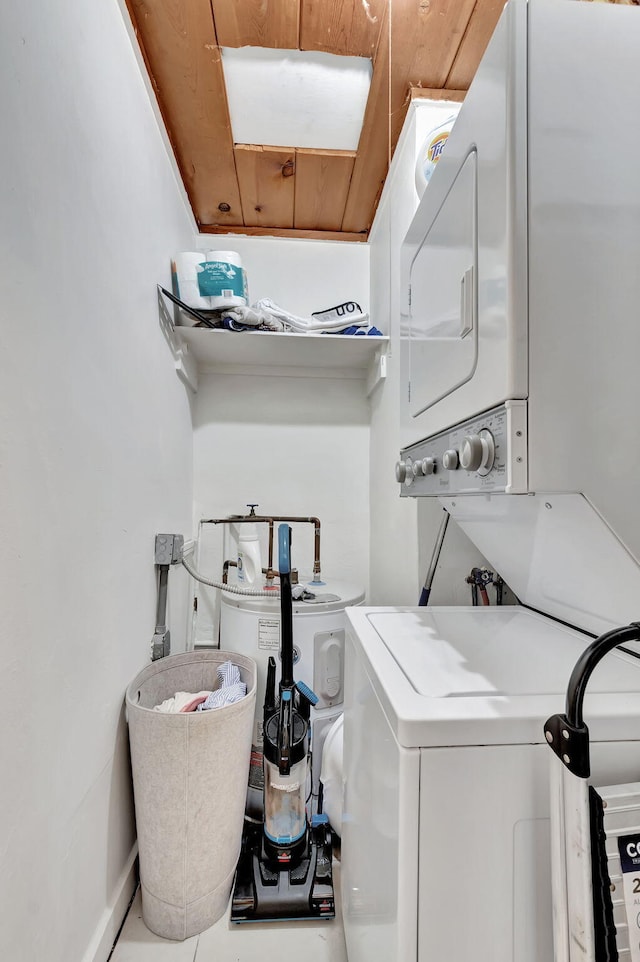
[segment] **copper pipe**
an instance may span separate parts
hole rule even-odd
[[[228,571],[229,567],[237,567],[237,561],[229,559],[224,561],[223,569],[222,584],[228,584]],[[272,570],[272,569],[263,567],[261,570],[268,580],[272,581],[277,578],[279,579],[279,573]],[[298,571],[296,568],[292,568],[290,574],[292,584],[299,584]]]
[[[268,566],[270,571],[274,570],[273,569],[273,555],[274,533],[274,526],[273,521],[269,521],[269,531],[268,554]]]
[[[273,565],[273,525],[277,522],[310,523],[314,525],[314,550],[313,581],[318,583],[321,579],[320,546],[320,533],[321,523],[319,519],[314,517],[260,516],[253,514],[243,516],[239,515],[221,518],[202,519],[201,524],[229,524],[262,522],[269,524],[269,550],[268,567],[271,572]]]

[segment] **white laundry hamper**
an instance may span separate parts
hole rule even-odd
[[[143,919],[148,929],[165,938],[181,941],[205,930],[223,915],[228,903],[241,844],[256,692],[256,662],[249,657],[218,650],[204,650],[166,657],[150,664],[133,680],[126,693],[140,867]],[[153,711],[153,707],[180,691],[196,692],[218,688],[217,668],[228,660],[237,666],[248,695],[238,702],[213,710],[173,714]]]

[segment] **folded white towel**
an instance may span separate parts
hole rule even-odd
[[[222,317],[230,319],[242,325],[254,327],[265,327],[270,330],[280,332],[284,330],[284,324],[272,315],[255,307],[241,306],[239,305],[225,309],[222,313]]]
[[[210,690],[195,693],[191,692],[177,691],[175,695],[165,700],[158,705],[154,706],[153,710],[158,712],[171,713],[181,713],[199,698],[205,700],[211,694]]]
[[[253,308],[264,314],[281,321],[286,328],[299,333],[328,333],[342,330],[348,326],[367,326],[369,321],[369,315],[364,313],[338,317],[326,317],[322,319],[311,317],[305,318],[294,315],[286,311],[269,298],[264,298],[257,301]]]

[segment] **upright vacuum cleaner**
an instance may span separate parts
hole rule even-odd
[[[293,679],[293,622],[290,568],[291,528],[281,523],[278,530],[279,566],[281,602],[281,677],[276,698],[276,661],[269,659],[264,710],[264,825],[246,822],[232,900],[231,922],[247,922],[335,918],[335,909],[332,875],[332,854],[331,835],[327,816],[321,812],[321,794],[317,812],[307,819],[306,802],[309,746],[310,708],[318,699],[306,685]]]

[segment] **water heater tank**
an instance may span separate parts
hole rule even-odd
[[[331,726],[342,711],[343,702],[345,631],[345,608],[363,604],[364,590],[352,584],[338,581],[328,581],[321,586],[307,586],[317,595],[313,601],[293,601],[294,678],[307,684],[320,699],[311,714],[312,772],[312,787],[315,795],[318,788],[324,740]],[[220,648],[235,651],[255,659],[258,667],[256,709],[253,730],[247,813],[255,817],[262,817],[263,764],[262,759],[262,717],[268,660],[271,655],[276,659],[276,683],[280,677],[280,599],[234,595],[223,591],[221,595],[220,626]]]

